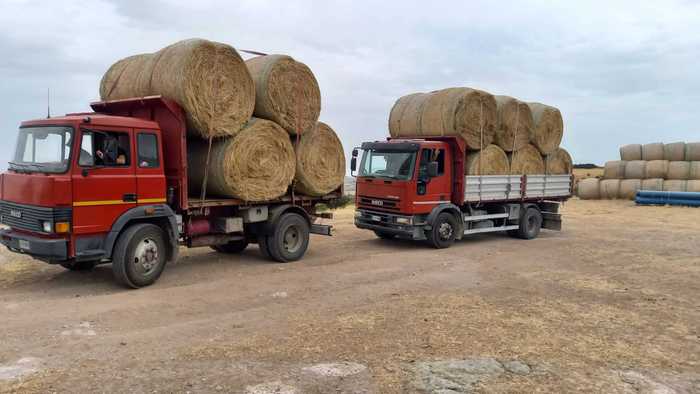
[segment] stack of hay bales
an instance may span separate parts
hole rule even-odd
[[[463,140],[468,149],[465,168],[465,175],[552,174],[571,174],[573,167],[572,159],[567,151],[559,147],[563,134],[563,121],[560,111],[553,107],[537,103],[527,103],[508,96],[494,96],[484,91],[470,88],[448,88],[428,93],[414,93],[399,98],[392,107],[389,119],[389,129],[391,137],[425,137],[458,136]]]
[[[161,95],[177,102],[184,110],[187,118],[189,183],[190,193],[199,197],[206,176],[206,196],[231,197],[253,202],[278,198],[288,192],[291,186],[299,193],[314,196],[324,195],[338,188],[343,182],[345,171],[344,153],[340,140],[329,126],[318,121],[321,108],[319,86],[313,74],[307,66],[288,56],[280,55],[259,56],[244,62],[236,50],[228,45],[200,39],[192,39],[178,42],[152,54],[135,55],[118,61],[105,73],[100,86],[101,99],[108,100],[155,95]]]
[[[665,191],[679,191],[700,192],[700,142],[694,143],[675,142],[666,144],[658,143],[625,145],[620,148],[620,160],[606,162],[602,180],[592,179],[583,180],[579,185],[579,197],[583,199],[605,198],[612,199],[634,199],[638,190]]]

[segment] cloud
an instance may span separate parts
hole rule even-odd
[[[183,38],[200,37],[229,43],[239,48],[289,54],[309,65],[318,77],[323,97],[322,118],[338,131],[347,151],[365,141],[385,138],[388,114],[393,102],[403,94],[452,86],[470,86],[560,107],[565,117],[566,131],[563,145],[571,151],[576,162],[603,162],[617,157],[617,147],[625,143],[700,139],[695,125],[700,123],[700,77],[696,70],[700,57],[699,5],[685,1],[647,2],[620,1],[562,2],[537,1],[403,2],[309,1],[151,1],[119,0],[43,2],[6,0],[0,20],[0,103],[3,109],[0,124],[7,141],[13,140],[20,120],[44,116],[46,89],[52,88],[52,108],[60,113],[86,110],[90,101],[96,99],[100,76],[114,61],[135,53],[150,52]],[[6,161],[12,152],[11,144],[0,145],[0,157]]]

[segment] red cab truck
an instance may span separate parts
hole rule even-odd
[[[0,175],[0,220],[6,227],[0,231],[0,242],[13,251],[73,270],[89,269],[98,264],[111,263],[116,281],[128,287],[137,288],[156,282],[167,262],[177,259],[179,244],[190,247],[209,246],[222,253],[239,253],[250,243],[258,243],[262,254],[275,261],[286,262],[300,259],[307,249],[310,233],[331,235],[331,227],[317,223],[316,204],[329,202],[342,196],[342,187],[326,196],[313,198],[290,193],[273,201],[251,203],[231,198],[215,198],[188,194],[186,120],[182,109],[173,101],[157,96],[91,103],[94,113],[83,113],[23,122],[20,127],[15,156],[4,173]]]
[[[520,175],[464,176],[464,168],[467,152],[463,140],[453,137],[416,137],[362,143],[363,154],[358,168],[358,149],[353,150],[351,169],[356,172],[356,204],[355,225],[360,228],[374,231],[378,237],[386,239],[401,238],[426,241],[436,248],[447,248],[456,240],[471,234],[503,231],[520,238],[529,239],[537,237],[541,229],[561,230],[560,203],[571,197],[572,191],[572,177],[568,175]]]

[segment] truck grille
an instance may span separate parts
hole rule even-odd
[[[400,210],[399,204],[400,200],[380,198],[375,197],[363,196],[358,196],[359,205],[366,208],[383,210],[398,211]]]
[[[71,208],[54,208],[20,204],[4,201],[0,201],[0,222],[11,227],[11,228],[37,232],[42,232],[42,221],[51,221],[52,223],[61,222],[70,222],[72,214]]]

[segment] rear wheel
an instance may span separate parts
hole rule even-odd
[[[85,271],[92,270],[96,266],[97,262],[95,261],[82,261],[78,262],[60,262],[59,265],[68,270],[75,271]]]
[[[395,235],[383,231],[375,230],[374,232],[378,238],[386,240],[391,240],[395,238]]]
[[[261,247],[266,246],[267,251],[272,259],[279,262],[289,262],[299,260],[305,253],[308,247],[310,231],[308,221],[299,214],[290,212],[282,215],[278,221],[273,233],[260,243]]]
[[[457,221],[453,215],[447,212],[442,212],[437,217],[432,225],[432,229],[426,234],[429,243],[432,246],[439,249],[451,246],[456,237],[458,229]]]
[[[167,246],[162,228],[152,224],[135,224],[124,231],[120,236],[115,247],[112,260],[112,268],[116,281],[126,287],[137,288],[147,286],[155,282],[161,274],[166,264]]]
[[[518,238],[527,240],[536,238],[540,232],[543,219],[541,213],[537,208],[529,207],[521,217],[518,230],[508,233]]]
[[[220,253],[232,254],[236,254],[241,252],[246,249],[248,245],[248,241],[244,238],[243,240],[231,241],[225,244],[219,245],[215,245],[211,246],[212,249]]]

